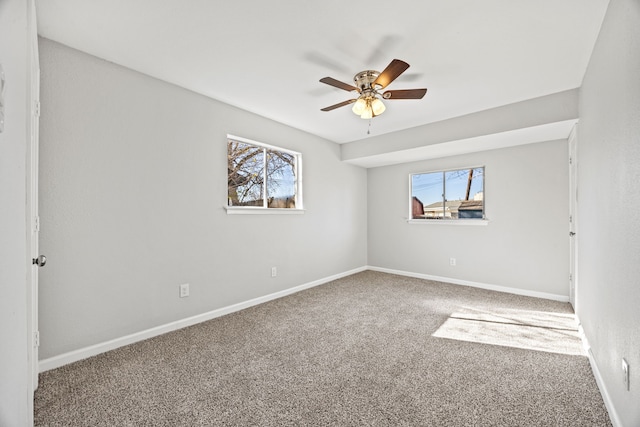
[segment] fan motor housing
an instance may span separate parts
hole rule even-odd
[[[375,87],[372,87],[373,83],[381,73],[379,71],[371,70],[366,70],[358,73],[354,76],[354,81],[357,87],[361,93],[367,91],[375,91]]]

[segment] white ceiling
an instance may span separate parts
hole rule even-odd
[[[350,84],[356,72],[368,69],[382,71],[393,58],[403,59],[412,66],[390,85],[389,89],[429,88],[423,100],[386,100],[387,112],[371,121],[371,136],[384,134],[557,92],[580,86],[609,0],[397,0],[393,2],[378,0],[359,1],[245,0],[36,0],[39,34],[44,37],[338,143],[366,139],[368,123],[352,113],[349,106],[324,113],[319,109],[355,97],[350,93],[318,82],[327,75]]]

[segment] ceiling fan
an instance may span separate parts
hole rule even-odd
[[[383,113],[386,108],[382,100],[405,99],[422,99],[428,90],[426,89],[390,90],[380,93],[379,91],[385,88],[408,68],[410,64],[398,59],[394,59],[384,70],[382,73],[372,70],[361,71],[354,76],[354,80],[355,86],[342,82],[330,77],[320,78],[320,82],[348,91],[356,91],[359,95],[356,99],[352,99],[320,109],[322,111],[329,111],[354,103],[352,110],[354,113],[364,119],[370,119]]]

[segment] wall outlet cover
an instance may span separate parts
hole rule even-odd
[[[629,365],[627,361],[623,357],[622,362],[623,380],[625,387],[626,390],[628,391],[630,387],[629,380],[630,380],[629,371]]]
[[[185,284],[183,284],[179,285],[179,294],[180,298],[188,297],[189,295],[189,284],[187,283]]]
[[[5,81],[5,76],[2,64],[0,64],[0,133],[3,132],[4,128],[4,110],[5,112],[4,103]]]

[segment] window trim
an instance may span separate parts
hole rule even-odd
[[[291,209],[287,208],[269,208],[249,206],[227,206],[223,206],[226,211],[227,215],[269,215],[276,214],[299,215],[305,213],[305,209],[301,209],[295,208]]]
[[[231,140],[256,146],[269,150],[277,151],[289,154],[296,157],[295,167],[296,183],[296,208],[271,208],[263,206],[229,206],[228,191],[226,196],[227,201],[223,206],[227,214],[259,215],[264,214],[304,214],[305,211],[303,203],[303,180],[302,153],[292,150],[230,134],[227,134],[226,141],[227,146]],[[266,187],[263,192],[266,199]]]
[[[488,225],[490,221],[486,217],[483,219],[453,219],[431,220],[422,220],[409,218],[407,221],[408,224],[431,225],[435,225],[437,224],[442,225],[465,226],[484,226]]]
[[[486,214],[487,211],[486,206],[485,190],[486,186],[486,165],[478,165],[477,166],[459,167],[420,172],[410,173],[408,178],[409,186],[408,209],[409,215],[407,219],[407,224],[434,224],[449,225],[472,226],[485,226],[489,224],[489,220]],[[412,177],[415,175],[438,173],[444,173],[463,170],[477,169],[482,167],[483,171],[482,191],[483,197],[483,217],[476,219],[469,218],[457,219],[435,219],[433,220],[413,219],[413,191],[412,187],[413,181]]]

